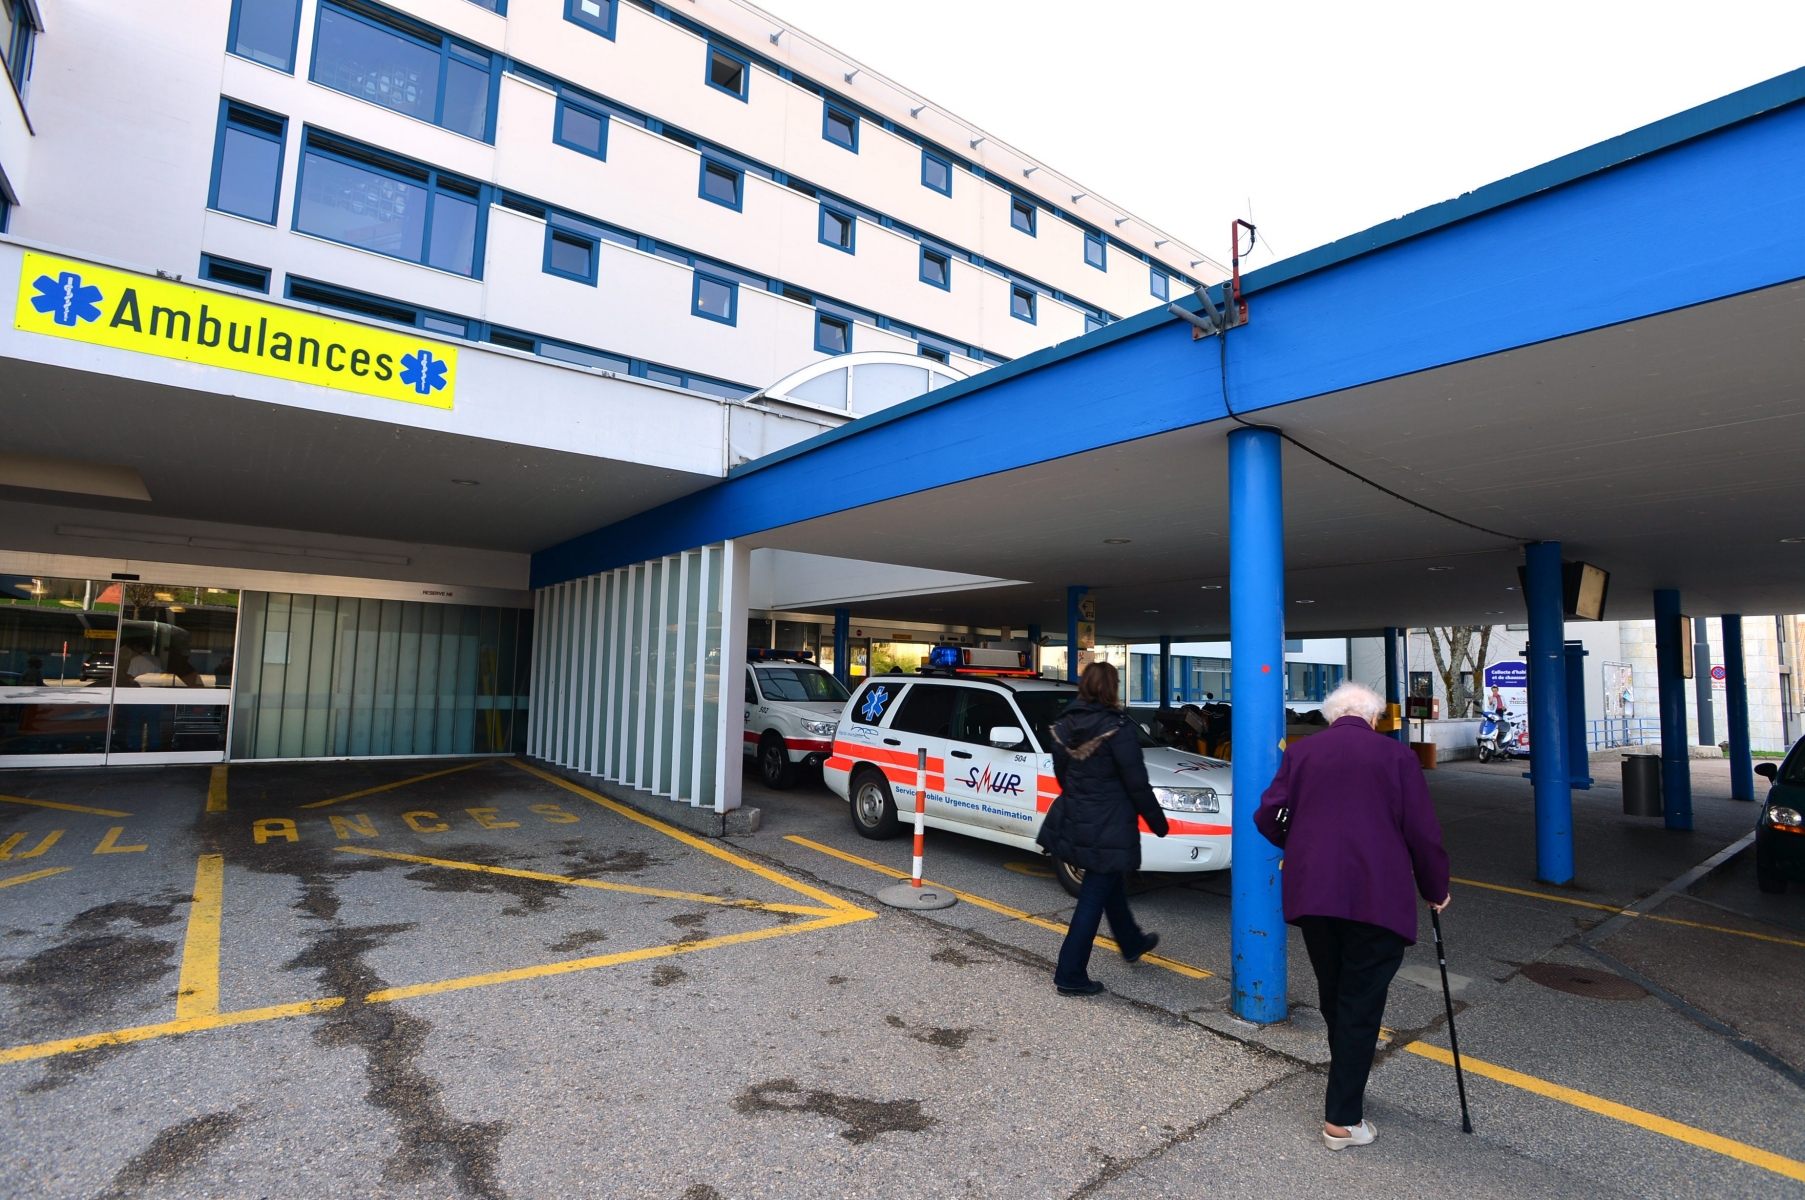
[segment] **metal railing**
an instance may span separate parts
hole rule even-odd
[[[1621,746],[1634,746],[1658,744],[1660,740],[1660,723],[1658,718],[1633,717],[1596,719],[1588,721],[1588,741],[1590,750],[1608,749]]]

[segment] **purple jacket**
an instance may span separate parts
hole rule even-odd
[[[1419,761],[1414,753],[1396,740],[1377,733],[1359,716],[1343,716],[1327,729],[1287,745],[1274,780],[1264,793],[1253,820],[1264,836],[1278,845],[1277,809],[1289,806],[1291,818],[1282,866],[1284,910],[1287,923],[1308,915],[1346,918],[1387,928],[1415,943],[1418,917],[1410,881],[1426,902],[1439,903],[1448,896],[1449,866],[1438,823]]]

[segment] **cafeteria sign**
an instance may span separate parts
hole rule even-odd
[[[411,333],[378,329],[223,293],[30,252],[24,258],[14,327],[21,330],[448,410],[453,407],[457,366],[457,348],[422,339]]]

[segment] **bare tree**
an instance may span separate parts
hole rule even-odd
[[[1454,718],[1474,715],[1475,690],[1480,681],[1479,674],[1486,662],[1493,626],[1453,626],[1428,629],[1434,660],[1448,700],[1447,717]],[[1462,677],[1464,672],[1469,672],[1470,685]]]

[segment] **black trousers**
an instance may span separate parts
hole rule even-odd
[[[1327,1025],[1331,1059],[1325,1098],[1324,1121],[1344,1127],[1359,1124],[1363,1118],[1363,1101],[1390,984],[1410,943],[1396,932],[1371,924],[1336,917],[1306,916],[1297,919],[1317,979],[1321,1011]]]

